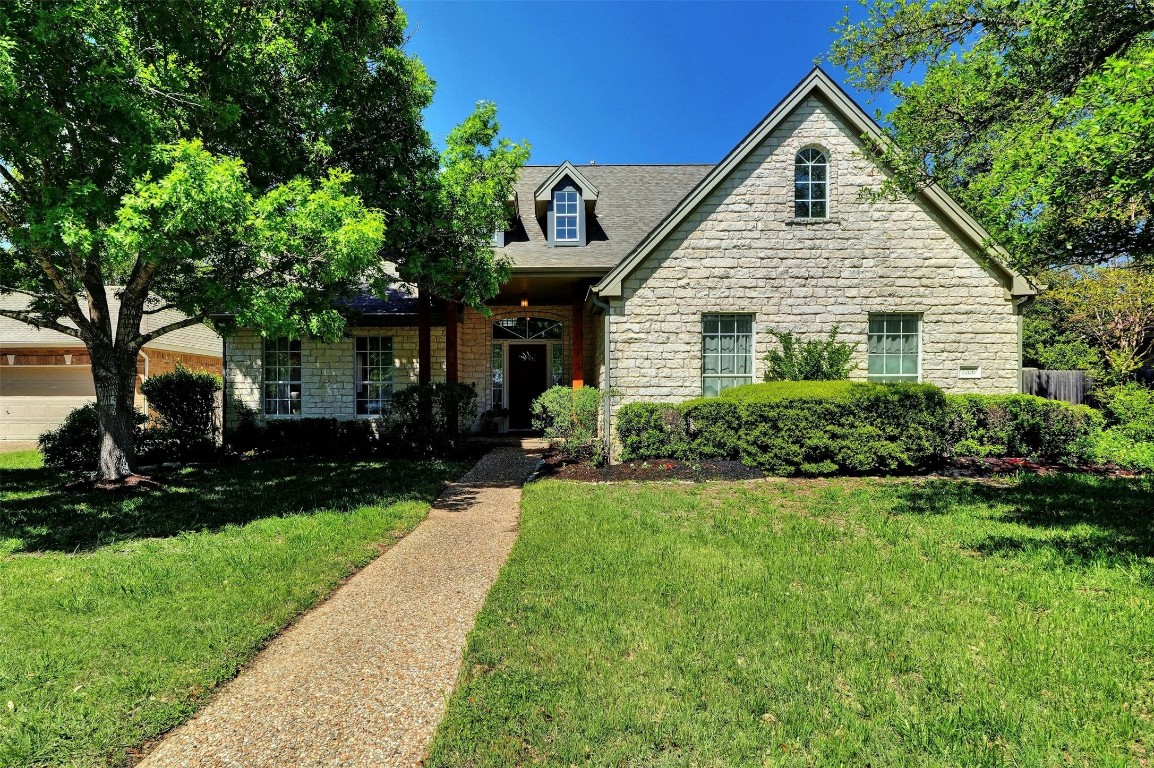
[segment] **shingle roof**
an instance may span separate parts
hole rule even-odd
[[[145,349],[163,349],[212,356],[222,356],[222,339],[208,325],[195,325],[171,332],[147,344]],[[39,329],[15,319],[0,316],[0,346],[83,347],[83,342],[74,337],[47,329]],[[145,315],[142,321],[142,329],[145,333],[187,316],[176,310],[166,310],[157,314]],[[19,294],[0,295],[0,308],[18,310],[27,308],[29,301],[26,296]],[[115,295],[116,288],[108,287],[106,292],[114,329],[119,310],[119,301]],[[87,301],[80,301],[81,308],[87,313]],[[70,320],[62,319],[61,324],[74,327]]]
[[[496,249],[498,254],[509,256],[515,270],[570,267],[576,270],[608,270],[615,266],[643,239],[714,166],[706,164],[692,165],[583,165],[578,170],[600,190],[594,214],[587,222],[587,246],[549,248],[544,222],[536,218],[534,204],[534,192],[559,166],[527,166],[522,169],[517,186],[518,219],[504,248]]]

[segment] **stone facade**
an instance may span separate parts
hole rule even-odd
[[[778,344],[769,331],[791,331],[804,337],[826,334],[836,323],[842,340],[858,343],[851,379],[866,379],[866,342],[869,313],[920,313],[922,379],[952,392],[1013,393],[1019,389],[1019,319],[1013,299],[993,271],[985,267],[930,209],[917,201],[869,202],[857,198],[862,187],[876,188],[882,171],[862,154],[859,140],[821,101],[810,96],[623,281],[621,298],[612,300],[612,386],[621,396],[614,405],[633,400],[678,401],[702,395],[702,314],[707,313],[746,313],[754,316],[754,381],[762,380],[765,353]],[[794,156],[805,147],[820,147],[829,158],[829,220],[820,222],[793,219]],[[959,378],[960,366],[981,365],[981,378]]]
[[[354,336],[392,336],[395,371],[394,386],[398,388],[417,382],[419,376],[418,359],[418,336],[416,327],[387,327],[383,328],[354,328],[351,335],[332,343],[303,340],[301,344],[302,359],[301,416],[307,418],[335,418],[339,419],[370,418],[357,416],[355,403]],[[262,386],[264,341],[255,331],[241,330],[226,339],[225,379],[227,388],[227,423],[234,424],[242,408],[249,408],[263,420]],[[445,350],[444,327],[431,329],[433,381],[443,381],[445,376]],[[286,416],[274,416],[268,418],[293,418]]]

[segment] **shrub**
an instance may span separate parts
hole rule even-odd
[[[1154,441],[1154,390],[1137,383],[1130,383],[1107,389],[1097,395],[1112,429],[1116,429],[1131,440],[1149,442]]]
[[[603,394],[600,389],[586,387],[579,389],[563,386],[554,386],[547,390],[533,402],[531,409],[534,428],[542,431],[544,436],[563,459],[570,461],[584,461],[591,460],[600,463],[604,453],[602,442],[598,438],[599,411],[603,400]]]
[[[848,378],[851,358],[858,345],[836,341],[840,326],[834,325],[825,339],[810,339],[802,342],[791,332],[768,331],[781,344],[781,350],[772,350],[764,357],[767,367],[764,377],[765,381],[815,381],[844,380]]]
[[[413,385],[396,391],[391,398],[387,414],[390,420],[394,438],[400,448],[420,456],[443,455],[454,453],[463,446],[467,434],[477,416],[477,392],[471,384],[437,382],[425,385]]]
[[[221,388],[220,378],[210,373],[190,371],[178,363],[174,371],[149,378],[142,383],[142,391],[152,408],[160,417],[149,430],[155,451],[167,458],[190,458],[203,455],[212,451],[216,437],[216,394]]]
[[[288,457],[344,457],[370,454],[382,447],[381,437],[372,422],[361,420],[339,420],[331,418],[271,419],[256,431],[258,435],[256,449],[273,456]]]
[[[1128,469],[1144,472],[1154,472],[1154,442],[1134,440],[1118,429],[1108,429],[1100,434],[1095,442],[1091,451],[1091,459],[1097,464],[1111,464]]]
[[[617,434],[621,444],[621,459],[626,460],[657,458],[682,458],[685,453],[685,421],[681,405],[641,402],[633,402],[622,405],[615,414]]]
[[[949,406],[945,424],[946,434],[953,456],[1008,456],[1072,464],[1088,459],[1102,426],[1102,416],[1092,408],[1028,395],[986,395],[967,394],[947,396]]]
[[[59,427],[41,434],[38,443],[46,466],[73,471],[92,471],[96,470],[99,454],[100,436],[98,411],[94,402],[75,409],[69,413]],[[148,420],[145,414],[136,412],[138,450],[143,434],[143,426]]]

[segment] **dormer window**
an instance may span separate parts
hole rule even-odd
[[[555,191],[553,199],[554,227],[553,234],[555,243],[578,243],[580,239],[579,216],[580,197],[576,190],[570,188]]]

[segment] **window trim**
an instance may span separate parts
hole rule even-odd
[[[585,199],[583,191],[571,179],[567,177],[552,188],[549,199],[546,226],[546,237],[549,247],[573,247],[586,245],[586,222]],[[560,240],[557,236],[558,224],[558,218],[557,207],[559,194],[567,194],[571,193],[575,195],[576,212],[572,214],[563,214],[567,217],[576,216],[576,238]]]
[[[395,351],[395,343],[393,335],[360,335],[353,337],[353,395],[354,415],[359,419],[378,419],[383,417],[385,413],[361,413],[360,408],[361,399],[359,395],[360,376],[361,366],[359,358],[361,351],[358,347],[362,339],[366,341],[366,347],[370,346],[368,342],[373,339],[387,339],[389,343],[389,353],[391,364],[383,367],[388,369],[390,376],[388,382],[390,386],[388,397],[382,401],[382,407],[389,402],[396,389],[396,379],[397,369]],[[370,354],[374,351],[366,348],[365,355]],[[370,401],[366,398],[365,403]]]
[[[866,360],[866,378],[869,383],[923,383],[923,368],[924,346],[923,342],[924,312],[894,310],[881,312],[870,312],[867,317]],[[917,331],[915,335],[917,340],[917,367],[916,378],[909,378],[910,374],[869,374],[869,362],[871,355],[869,351],[869,342],[871,334],[868,323],[877,317],[891,317],[894,316],[911,316],[917,319]],[[884,359],[886,355],[882,353],[884,370]],[[895,379],[890,379],[894,376],[900,377]],[[899,357],[904,356],[904,351]]]
[[[271,338],[264,338],[262,343],[261,364],[260,412],[264,419],[296,419],[303,418],[304,411],[303,384],[303,345],[300,339],[293,339],[283,336]],[[270,383],[289,386],[289,397],[287,401],[291,404],[292,387],[294,382],[298,390],[299,411],[296,413],[279,411],[273,412],[268,411],[268,399],[266,395],[266,386]],[[270,352],[292,354],[294,345],[300,362],[298,366],[289,365],[282,370],[289,371],[289,378],[270,381],[267,376],[269,368],[268,357]],[[291,377],[291,372],[294,367],[299,367],[299,379],[295,383]],[[283,369],[282,365],[271,366],[279,372]],[[280,398],[279,393],[275,401],[279,403],[285,398]],[[278,348],[283,342],[285,349]]]
[[[749,385],[756,381],[757,369],[757,360],[756,347],[757,339],[756,328],[757,314],[753,312],[731,311],[712,311],[701,313],[700,318],[698,335],[700,347],[700,381],[702,397],[717,396],[706,394],[706,379],[727,379],[748,378]],[[706,318],[711,316],[722,317],[730,316],[735,317],[746,317],[750,319],[749,344],[749,373],[740,375],[710,374],[706,373],[705,330]],[[735,336],[743,335],[735,332]],[[719,388],[718,395],[723,390]]]
[[[580,195],[575,188],[570,186],[553,190],[553,210],[552,233],[554,244],[574,244],[580,242]],[[558,205],[572,205],[574,209],[572,213],[563,213],[558,210]],[[573,231],[573,237],[561,237],[559,232],[563,229]],[[572,226],[567,225],[568,219],[572,219]],[[562,221],[566,221],[566,226],[562,226]],[[566,199],[562,200],[563,195]]]
[[[830,204],[831,166],[829,153],[823,146],[804,146],[794,154],[794,177],[793,186],[794,192],[791,202],[793,214],[793,220],[799,222],[823,222],[831,219]],[[811,178],[806,181],[799,181],[797,177],[799,168],[805,166],[809,175],[813,166],[820,164],[810,160],[803,160],[803,154],[809,152],[817,152],[821,157],[821,164],[824,168],[824,180],[815,183]],[[808,198],[798,200],[796,193],[799,184],[806,184]],[[824,214],[820,216],[814,216],[812,212],[814,203],[821,203],[824,207]],[[822,184],[822,198],[813,198],[813,189],[815,184]],[[804,215],[798,215],[798,204],[806,205],[808,213]]]

